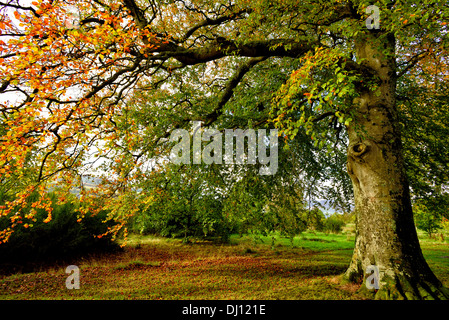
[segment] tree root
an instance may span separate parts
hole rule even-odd
[[[380,282],[380,287],[378,290],[374,289],[368,289],[364,282],[357,293],[370,299],[381,300],[449,300],[449,288],[444,287],[441,283],[437,283],[408,277],[400,274],[395,274],[395,277],[384,277]],[[344,280],[348,281],[349,280],[346,276]]]
[[[340,280],[346,282],[359,283],[363,282],[357,293],[369,299],[384,300],[449,300],[449,288],[444,287],[438,279],[432,275],[425,276],[416,274],[410,275],[395,269],[390,269],[381,273],[379,281],[379,289],[368,289],[366,285],[366,280],[364,274],[360,272],[362,268],[349,268]]]
[[[402,275],[396,275],[393,281],[387,278],[384,284],[377,292],[374,298],[384,300],[449,300],[449,289],[441,285],[441,283],[434,283],[418,279],[418,281]]]

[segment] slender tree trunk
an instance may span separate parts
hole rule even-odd
[[[366,86],[360,88],[360,96],[354,100],[355,118],[348,128],[349,137],[348,158],[348,172],[352,180],[355,200],[356,222],[356,243],[351,263],[344,277],[351,281],[359,281],[365,278],[368,265],[378,266],[379,274],[379,289],[365,292],[372,292],[376,299],[410,299],[449,298],[449,292],[434,275],[423,257],[414,224],[408,181],[405,173],[399,124],[395,99],[396,84],[395,41],[392,35],[385,36],[380,33],[369,33],[356,40],[356,50],[357,60],[377,78],[378,87],[375,91]],[[365,283],[361,287],[363,291],[367,290]]]

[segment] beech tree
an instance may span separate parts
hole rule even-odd
[[[177,128],[188,128],[192,121],[203,121],[204,126],[224,127],[278,127],[286,143],[307,135],[317,149],[327,147],[328,159],[337,159],[343,147],[347,154],[347,171],[352,183],[357,226],[354,254],[345,276],[350,282],[362,279],[369,265],[376,265],[380,270],[379,289],[374,297],[415,299],[448,298],[449,294],[427,265],[420,248],[413,219],[408,172],[415,172],[415,177],[426,186],[447,184],[446,158],[432,159],[432,176],[423,177],[416,168],[426,158],[403,152],[421,148],[415,140],[413,146],[403,145],[412,136],[402,124],[413,121],[413,111],[422,105],[427,128],[439,127],[439,138],[447,128],[447,90],[443,83],[448,80],[447,4],[431,0],[415,3],[411,1],[283,1],[247,0],[225,1],[146,0],[36,1],[29,4],[19,0],[1,1],[0,42],[1,93],[3,97],[0,109],[0,170],[2,186],[12,197],[0,209],[0,215],[11,217],[11,226],[0,232],[1,241],[6,241],[16,225],[33,219],[33,212],[25,216],[20,211],[31,193],[40,192],[41,198],[31,206],[48,209],[48,221],[52,211],[44,191],[58,184],[62,202],[63,194],[81,182],[80,175],[94,170],[105,173],[102,184],[96,189],[81,191],[82,200],[110,209],[119,224],[109,232],[117,232],[136,211],[136,203],[148,203],[152,199],[144,192],[136,192],[139,181],[149,179],[163,164],[156,165],[154,159],[168,154],[170,132]],[[428,140],[420,150],[432,150]],[[442,145],[442,154],[447,154],[447,145]],[[415,164],[414,171],[406,163]]]

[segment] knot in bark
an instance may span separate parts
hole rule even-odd
[[[370,146],[362,142],[361,143],[357,143],[352,146],[350,150],[351,150],[351,155],[354,157],[359,158],[370,150]]]

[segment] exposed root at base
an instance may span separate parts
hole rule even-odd
[[[378,290],[374,289],[368,289],[363,282],[357,293],[367,297],[368,298],[378,300],[449,300],[449,288],[444,287],[437,279],[437,283],[435,283],[419,279],[417,280],[397,273],[394,277],[383,277],[380,282],[380,287]],[[355,282],[349,280],[346,273],[342,279],[346,282]]]

